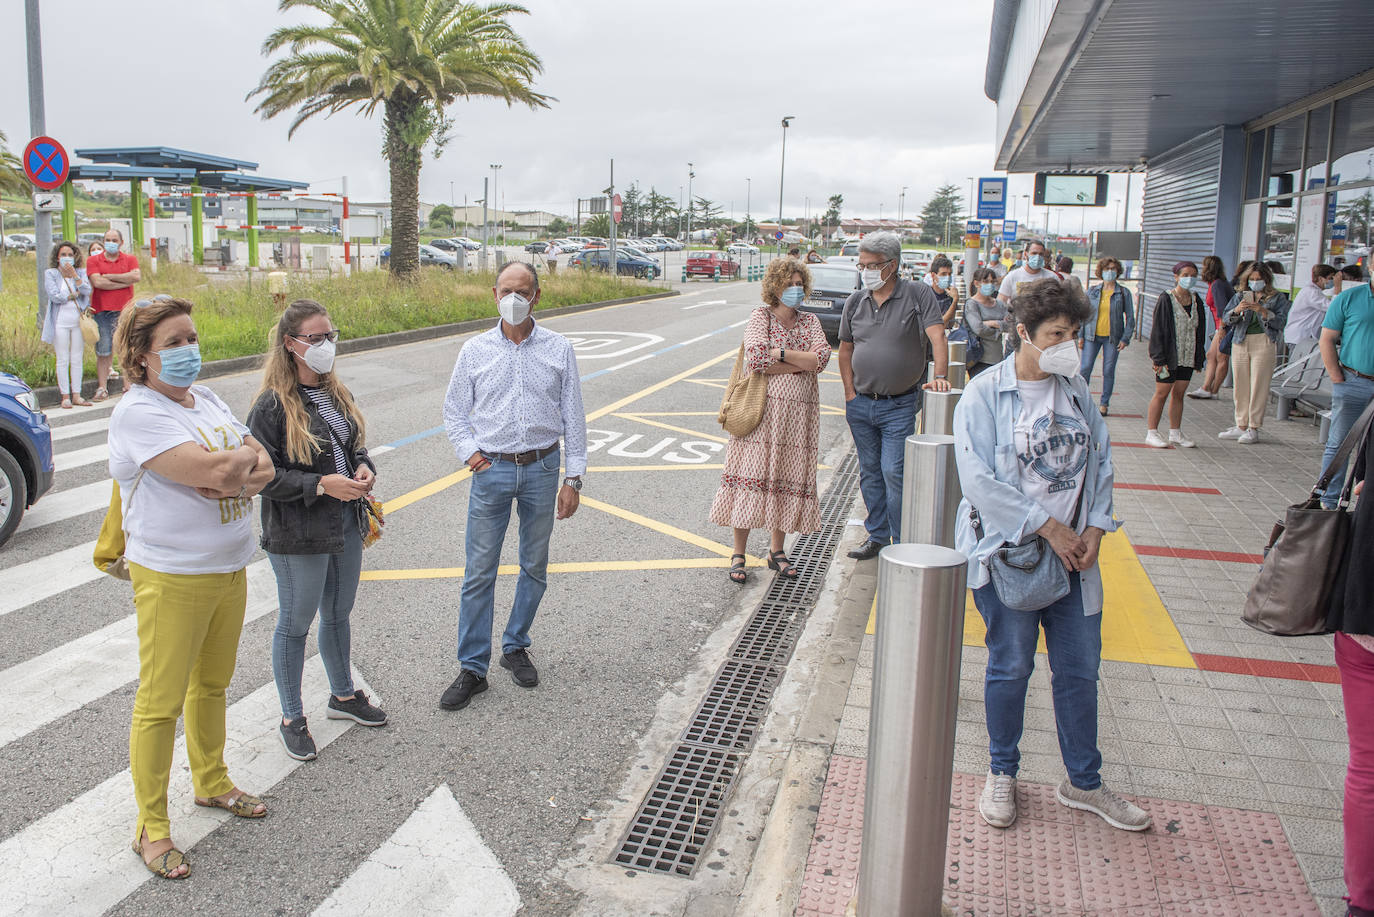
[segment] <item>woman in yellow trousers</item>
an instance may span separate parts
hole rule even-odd
[[[120,489],[126,539],[125,552],[134,590],[140,651],[140,681],[135,700],[130,737],[130,764],[139,815],[133,848],[151,872],[168,879],[186,879],[191,864],[171,840],[167,795],[178,718],[184,711],[187,754],[198,805],[223,808],[240,817],[259,818],[267,813],[261,800],[236,788],[224,763],[226,691],[233,674],[246,603],[246,565],[255,550],[251,521],[252,497],[273,478],[272,461],[225,404],[207,387],[195,384],[201,361],[190,301],[161,296],[124,309],[114,340],[129,388],[112,414],[109,433],[110,471]]]

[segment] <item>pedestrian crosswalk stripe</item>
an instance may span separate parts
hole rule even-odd
[[[93,563],[92,558],[96,541],[89,542],[0,570],[0,616],[10,613],[97,579],[104,575]]]
[[[0,843],[0,874],[5,877],[6,894],[0,897],[0,917],[58,913],[67,917],[96,916],[121,901],[152,876],[130,849],[137,820],[131,773],[126,769]],[[245,792],[263,794],[302,764],[287,756],[278,737],[280,710],[275,684],[267,683],[230,707],[225,757],[232,779]],[[195,806],[183,736],[176,743],[168,798],[173,840],[185,852],[233,816],[224,811]],[[323,748],[352,726],[352,720],[328,720],[324,715],[329,686],[319,655],[307,659],[302,687],[316,747]],[[355,671],[356,688],[372,692]]]
[[[54,455],[54,464],[57,472],[67,471],[93,464],[108,462],[109,454],[108,442]]]
[[[27,510],[21,521],[18,531],[26,531],[108,507],[113,487],[111,479],[107,479],[46,495],[40,501]]]
[[[92,435],[108,431],[110,419],[108,415],[102,418],[59,425],[50,426],[52,442],[58,442],[86,435]]]

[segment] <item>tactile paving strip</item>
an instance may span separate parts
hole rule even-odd
[[[695,868],[739,768],[741,756],[720,749],[684,744],[675,748],[628,829],[615,857],[615,862],[639,870],[667,872],[690,877]]]
[[[1149,832],[1133,833],[1112,829],[1094,815],[1057,805],[1054,787],[1023,782],[1018,785],[1018,821],[1008,830],[991,829],[976,812],[983,776],[954,773],[946,863],[946,904],[960,917],[999,915],[1106,915],[1132,917],[1167,915],[1246,917],[1318,917],[1321,913],[1306,884],[1276,815],[1136,796],[1135,800],[1155,818]],[[836,754],[831,761],[817,818],[816,837],[806,867],[803,892],[796,913],[808,917],[840,916],[857,891],[858,870],[851,853],[862,841],[864,760]]]
[[[734,751],[745,751],[752,745],[767,705],[781,677],[781,669],[732,659],[725,663],[711,685],[706,698],[699,707],[682,736],[684,742],[715,746]]]

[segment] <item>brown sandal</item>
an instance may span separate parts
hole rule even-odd
[[[245,793],[241,794],[229,801],[225,801],[213,798],[206,800],[197,797],[194,801],[197,806],[223,809],[238,817],[254,819],[263,817],[267,814],[265,804],[261,798]],[[255,811],[258,806],[263,806],[263,812]]]
[[[141,840],[135,840],[132,845],[132,849],[143,861],[145,866],[149,871],[162,878],[177,881],[189,878],[191,867],[191,863],[182,852],[174,847],[157,856],[151,862],[143,858],[143,845]],[[186,872],[177,876],[172,874],[182,866],[186,866]]]

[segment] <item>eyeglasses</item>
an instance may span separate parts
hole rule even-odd
[[[329,332],[304,335],[300,334],[290,334],[291,337],[297,340],[305,342],[312,346],[317,345],[327,340],[331,342],[336,342],[339,337],[339,331],[333,330]]]
[[[140,308],[148,306],[160,301],[169,301],[174,298],[167,294],[158,294],[150,298],[139,300],[134,303],[134,308]]]
[[[859,262],[855,265],[860,269],[867,269],[880,268],[892,263],[892,259],[886,259],[886,260],[864,263]]]

